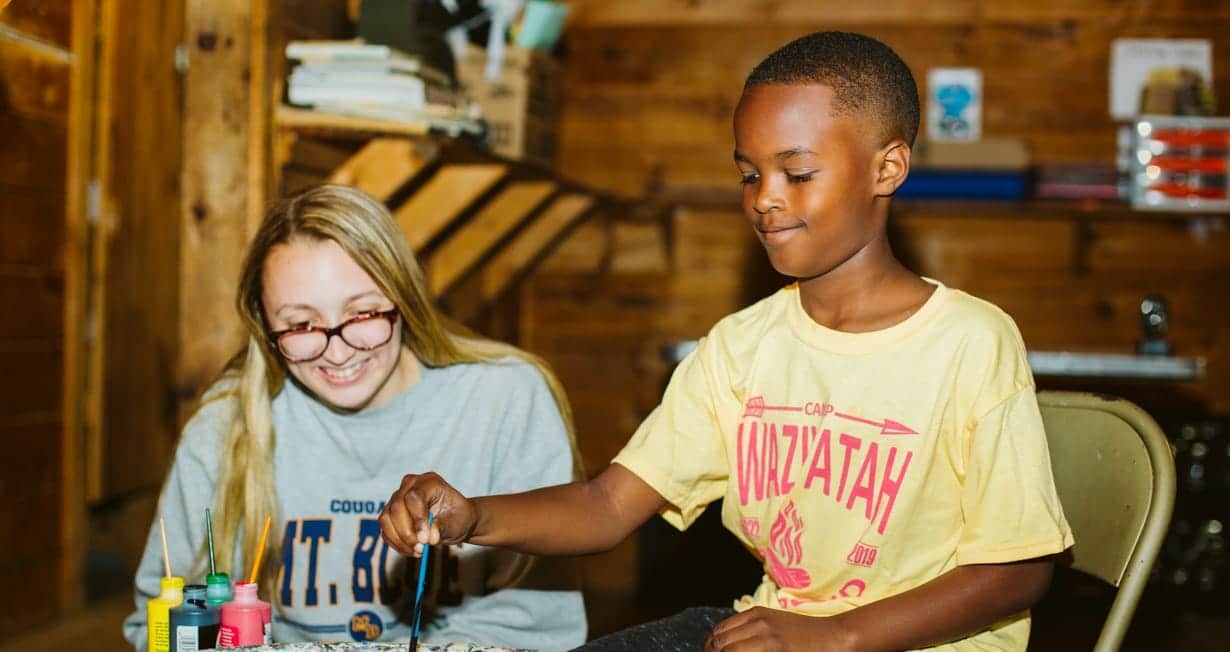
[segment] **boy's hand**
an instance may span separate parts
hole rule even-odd
[[[405,475],[399,488],[392,494],[379,518],[383,538],[397,551],[406,555],[420,556],[424,544],[457,544],[468,540],[473,533],[478,521],[478,513],[474,504],[435,473],[420,475]],[[428,511],[434,514],[434,521],[428,526]]]
[[[781,652],[803,650],[845,651],[854,649],[853,636],[837,619],[802,615],[763,607],[755,607],[725,620],[717,625],[706,642],[705,652]]]

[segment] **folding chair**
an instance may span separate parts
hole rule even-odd
[[[1070,567],[1119,587],[1094,649],[1098,652],[1119,650],[1166,534],[1172,514],[1176,490],[1175,469],[1170,443],[1156,422],[1139,407],[1125,400],[1077,392],[1044,391],[1037,394],[1045,427],[1058,494],[1075,538]]]

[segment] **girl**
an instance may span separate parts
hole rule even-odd
[[[274,517],[260,579],[260,595],[274,604],[273,640],[407,640],[417,568],[382,542],[378,520],[388,488],[410,469],[445,469],[470,493],[507,493],[575,479],[577,458],[568,407],[558,383],[540,360],[505,344],[466,335],[447,325],[427,294],[421,270],[397,224],[382,205],[353,188],[322,185],[273,206],[255,236],[242,268],[237,303],[249,340],[209,391],[185,429],[159,504],[174,565],[200,573],[204,570],[205,508],[214,508],[215,559],[239,580],[254,557],[266,515]],[[460,545],[434,554],[423,641],[470,641],[527,648],[566,649],[584,642],[586,630],[582,601],[574,580],[554,562],[547,568],[527,556]],[[154,524],[136,578],[136,610],[125,622],[125,635],[138,650],[146,646],[145,602],[157,593],[162,572],[161,539]]]

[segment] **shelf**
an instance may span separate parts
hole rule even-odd
[[[1036,376],[1082,378],[1181,381],[1193,381],[1204,379],[1206,363],[1203,358],[1194,358],[1167,356],[1149,356],[1125,354],[1083,353],[1052,351],[1030,351],[1028,357],[1030,366]]]
[[[1197,212],[1142,210],[1133,209],[1129,203],[1104,200],[1041,200],[1005,201],[938,199],[896,199],[892,204],[892,214],[897,215],[930,215],[959,218],[979,219],[988,218],[1018,218],[1025,216],[1041,219],[1071,219],[1097,221],[1193,221],[1209,219],[1230,219],[1230,213],[1205,211]],[[710,186],[676,186],[662,189],[654,193],[650,199],[664,204],[700,207],[726,207],[737,209],[741,203],[741,191],[732,183],[732,187]]]
[[[409,120],[395,120],[301,108],[281,104],[275,111],[274,120],[276,126],[281,129],[294,131],[371,136],[381,135],[418,137],[437,136],[459,137],[464,136],[480,136],[484,129],[480,121],[448,115],[437,115],[423,111],[420,118]]]
[[[275,114],[275,124],[280,128],[307,131],[339,132],[412,136],[428,136],[431,132],[431,128],[427,123],[401,122],[322,113],[316,111],[291,107],[282,105],[277,108]]]
[[[1141,210],[1133,209],[1129,203],[1103,200],[1056,200],[996,201],[928,200],[894,200],[892,208],[893,214],[914,215],[934,215],[947,217],[992,218],[1019,218],[1023,216],[1040,219],[1049,219],[1126,222],[1189,221],[1230,218],[1230,213]]]
[[[1145,356],[1125,354],[1065,352],[1059,351],[1031,351],[1027,354],[1029,364],[1035,376],[1145,380],[1184,381],[1202,380],[1205,375],[1206,361],[1202,358],[1193,358],[1166,356]],[[672,364],[677,364],[696,348],[697,341],[689,340],[668,345],[662,350],[663,359]]]

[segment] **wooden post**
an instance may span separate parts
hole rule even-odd
[[[190,59],[185,81],[184,152],[182,199],[179,323],[181,344],[176,373],[181,422],[199,394],[245,341],[233,306],[239,270],[247,244],[260,219],[269,190],[271,100],[270,95],[269,0],[188,0],[185,21]]]
[[[88,0],[73,0],[71,46],[75,61],[70,74],[70,93],[68,111],[66,194],[66,241],[63,255],[65,284],[63,387],[62,407],[61,520],[59,595],[61,612],[75,610],[84,602],[83,571],[86,550],[86,495],[84,407],[88,368],[86,348],[87,323],[97,323],[98,306],[87,312],[89,231],[87,220],[91,141],[90,111],[93,103],[91,93],[94,78],[95,2]]]

